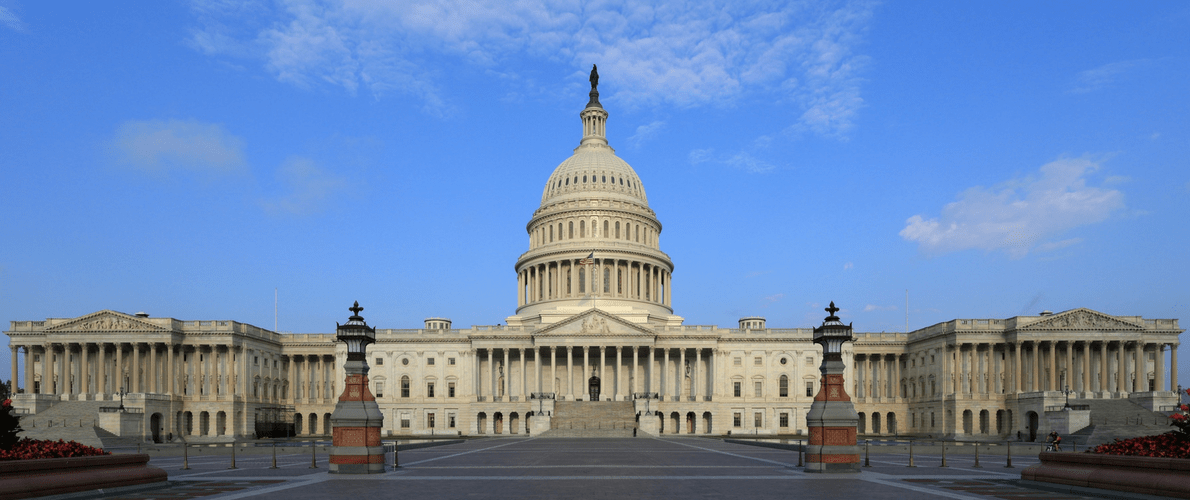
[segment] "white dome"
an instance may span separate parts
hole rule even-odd
[[[642,183],[633,168],[613,153],[609,147],[580,146],[571,157],[562,162],[554,171],[547,182],[542,197],[542,206],[570,200],[597,198],[618,200],[637,204],[648,207],[647,199]]]

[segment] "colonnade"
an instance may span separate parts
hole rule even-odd
[[[287,399],[294,402],[292,391],[288,391],[287,380],[293,380],[294,367],[285,356],[266,350],[258,350],[239,345],[203,344],[178,344],[151,341],[147,342],[73,342],[26,345],[10,345],[12,356],[12,380],[24,382],[16,385],[27,393],[59,395],[64,399],[101,400],[117,399],[120,393],[149,393],[188,397],[197,400],[231,399],[234,395],[251,400],[277,402]],[[302,374],[317,373],[302,380],[322,380],[317,386],[317,397],[326,398],[333,394],[333,356],[306,356],[306,369]],[[288,365],[290,378],[282,377],[283,365]],[[18,377],[21,362],[24,368],[23,378]]]
[[[866,354],[855,354],[854,359],[854,369],[855,375],[854,388],[855,398],[895,398],[904,397],[901,385],[901,354],[885,353],[887,354],[870,353]]]
[[[580,260],[570,259],[540,263],[522,268],[518,276],[518,305],[522,306],[541,301],[569,298],[580,298],[590,293],[597,297],[624,298],[647,301],[669,306],[671,302],[671,275],[667,267],[646,262],[615,259],[596,259],[590,264],[583,265]]]
[[[498,348],[476,349],[472,354],[475,393],[478,401],[526,400],[532,392],[553,392],[559,400],[588,400],[588,378],[593,375],[601,380],[601,399],[629,400],[634,393],[656,393],[660,399],[678,401],[709,401],[714,395],[715,350],[707,348],[664,348],[631,346],[554,346],[534,348]],[[513,377],[512,363],[520,364],[519,377]]]

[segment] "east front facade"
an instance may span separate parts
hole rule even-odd
[[[653,434],[804,434],[805,416],[819,387],[821,354],[809,328],[770,328],[763,317],[743,317],[735,327],[688,325],[672,308],[671,277],[676,267],[661,245],[662,225],[650,206],[640,176],[607,144],[605,112],[594,87],[583,111],[580,146],[548,176],[539,207],[527,223],[528,250],[515,261],[517,310],[499,325],[455,328],[447,318],[430,318],[418,329],[377,329],[377,340],[368,350],[371,389],[384,415],[384,435],[470,435],[626,432]],[[21,381],[14,403],[33,423],[52,424],[55,415],[95,413],[94,424],[110,432],[150,439],[224,440],[269,435],[325,436],[344,375],[345,347],[330,334],[284,334],[229,320],[192,321],[104,310],[80,317],[11,322],[12,379]],[[845,377],[865,434],[989,440],[1047,431],[1065,399],[1127,401],[1155,411],[1176,403],[1178,320],[1113,315],[1082,309],[1002,319],[957,319],[907,333],[860,333],[844,348]]]

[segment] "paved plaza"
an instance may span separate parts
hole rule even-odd
[[[400,452],[401,468],[380,475],[342,476],[327,474],[327,456],[319,451],[312,469],[310,453],[283,454],[278,457],[278,469],[271,469],[272,455],[239,455],[236,469],[228,469],[229,456],[190,456],[188,470],[181,470],[182,457],[154,457],[151,464],[169,472],[170,487],[106,497],[135,499],[200,497],[209,499],[270,498],[293,500],[309,498],[687,498],[862,498],[868,500],[916,497],[963,499],[997,498],[1012,499],[1093,498],[1027,488],[1016,484],[1021,468],[1038,462],[1034,457],[1013,457],[1014,469],[1003,468],[1003,457],[983,457],[982,468],[974,468],[972,455],[949,454],[947,468],[938,467],[941,456],[915,454],[916,468],[907,468],[908,454],[873,452],[870,467],[859,474],[839,475],[806,474],[797,467],[797,452],[695,438],[553,439],[529,438],[492,438]]]

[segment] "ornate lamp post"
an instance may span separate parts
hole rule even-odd
[[[1071,411],[1071,407],[1069,403],[1069,395],[1074,391],[1070,390],[1069,385],[1065,386],[1063,391],[1065,395],[1065,401],[1064,410]]]
[[[826,309],[830,314],[820,327],[814,329],[813,341],[823,347],[823,358],[820,368],[821,377],[820,389],[811,406],[806,418],[809,431],[809,443],[806,449],[805,472],[840,473],[860,472],[860,459],[857,444],[857,433],[858,415],[850,398],[846,393],[843,375],[845,366],[842,360],[842,345],[852,340],[852,326],[843,324],[835,314],[839,309],[832,303]]]
[[[347,344],[347,357],[344,367],[346,374],[345,387],[331,416],[333,431],[333,447],[329,460],[329,473],[346,474],[360,474],[383,473],[385,469],[385,455],[380,439],[383,417],[375,400],[368,388],[368,367],[365,356],[366,346],[375,342],[376,335],[374,327],[369,327],[359,313],[363,308],[356,302],[349,310],[353,312],[346,324],[337,325],[337,338]]]

